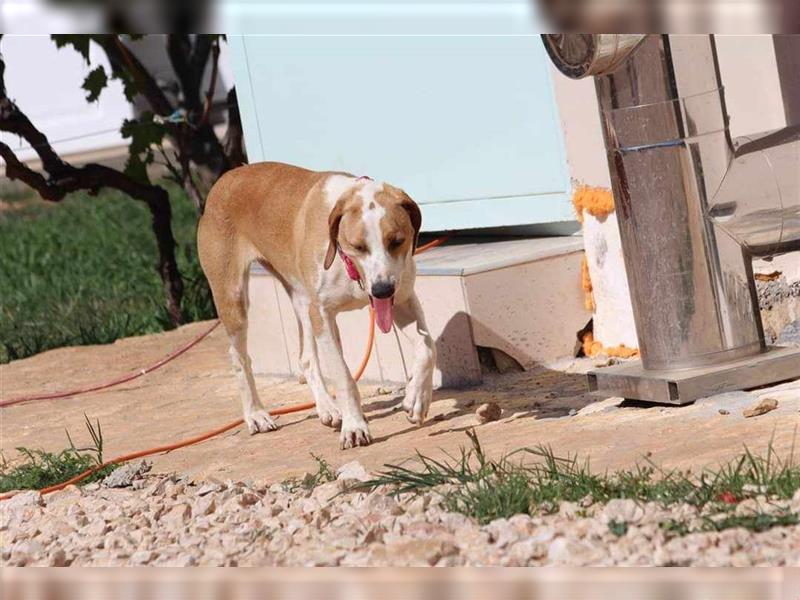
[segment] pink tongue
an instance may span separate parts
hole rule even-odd
[[[375,315],[376,322],[378,326],[383,333],[387,333],[391,330],[393,323],[393,297],[382,299],[372,297],[371,300]]]

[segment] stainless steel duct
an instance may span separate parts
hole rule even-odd
[[[795,250],[800,242],[800,134],[791,128],[735,141],[731,139],[713,36],[544,35],[545,44],[558,69],[570,77],[594,75],[641,355],[643,363],[599,370],[590,375],[590,386],[638,399],[682,403],[713,392],[753,386],[800,376],[800,352],[789,349],[766,349],[751,266],[752,256]]]

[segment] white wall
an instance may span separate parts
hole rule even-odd
[[[98,102],[90,104],[85,99],[86,92],[81,87],[85,75],[97,65],[102,64],[109,70],[102,52],[95,49],[90,50],[91,65],[87,65],[81,56],[69,46],[58,50],[49,36],[29,36],[5,35],[0,42],[0,49],[6,64],[5,81],[8,94],[34,123],[48,138],[57,152],[62,156],[125,144],[119,132],[122,120],[131,116],[131,109],[118,82],[111,82],[102,93]],[[35,152],[25,141],[5,133],[0,133],[0,139],[17,151],[18,157],[26,161],[35,157]]]

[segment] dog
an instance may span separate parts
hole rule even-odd
[[[198,253],[221,321],[230,339],[230,352],[239,383],[244,420],[251,434],[273,430],[278,427],[258,397],[247,350],[247,316],[248,280],[251,263],[257,261],[280,281],[291,299],[299,327],[301,368],[314,397],[318,417],[324,425],[339,429],[341,449],[368,445],[372,440],[357,387],[344,360],[336,317],[339,312],[358,309],[371,304],[379,330],[387,334],[394,324],[414,343],[413,375],[407,383],[403,407],[411,423],[423,424],[431,403],[435,348],[414,288],[416,270],[413,257],[418,241],[422,215],[418,206],[402,189],[344,172],[318,172],[272,161],[237,167],[222,176],[211,189],[198,228]],[[336,395],[329,394],[320,367],[319,355],[323,354]]]

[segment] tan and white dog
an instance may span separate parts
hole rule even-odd
[[[431,400],[435,351],[414,286],[416,270],[413,258],[421,222],[420,208],[404,191],[387,184],[340,172],[316,172],[289,165],[266,162],[241,167],[224,174],[211,190],[198,229],[198,250],[201,264],[210,284],[218,314],[230,338],[233,363],[239,379],[244,419],[251,434],[276,429],[276,424],[258,398],[247,350],[247,294],[250,263],[258,261],[281,281],[291,299],[300,329],[302,370],[314,396],[318,415],[323,424],[341,428],[340,443],[342,448],[366,445],[372,441],[361,405],[359,392],[343,358],[336,318],[337,312],[358,309],[371,302],[380,331],[389,332],[394,322],[415,344],[415,361],[402,406],[413,423],[423,423]],[[320,367],[319,352],[324,354],[335,390],[335,399],[327,390]]]

